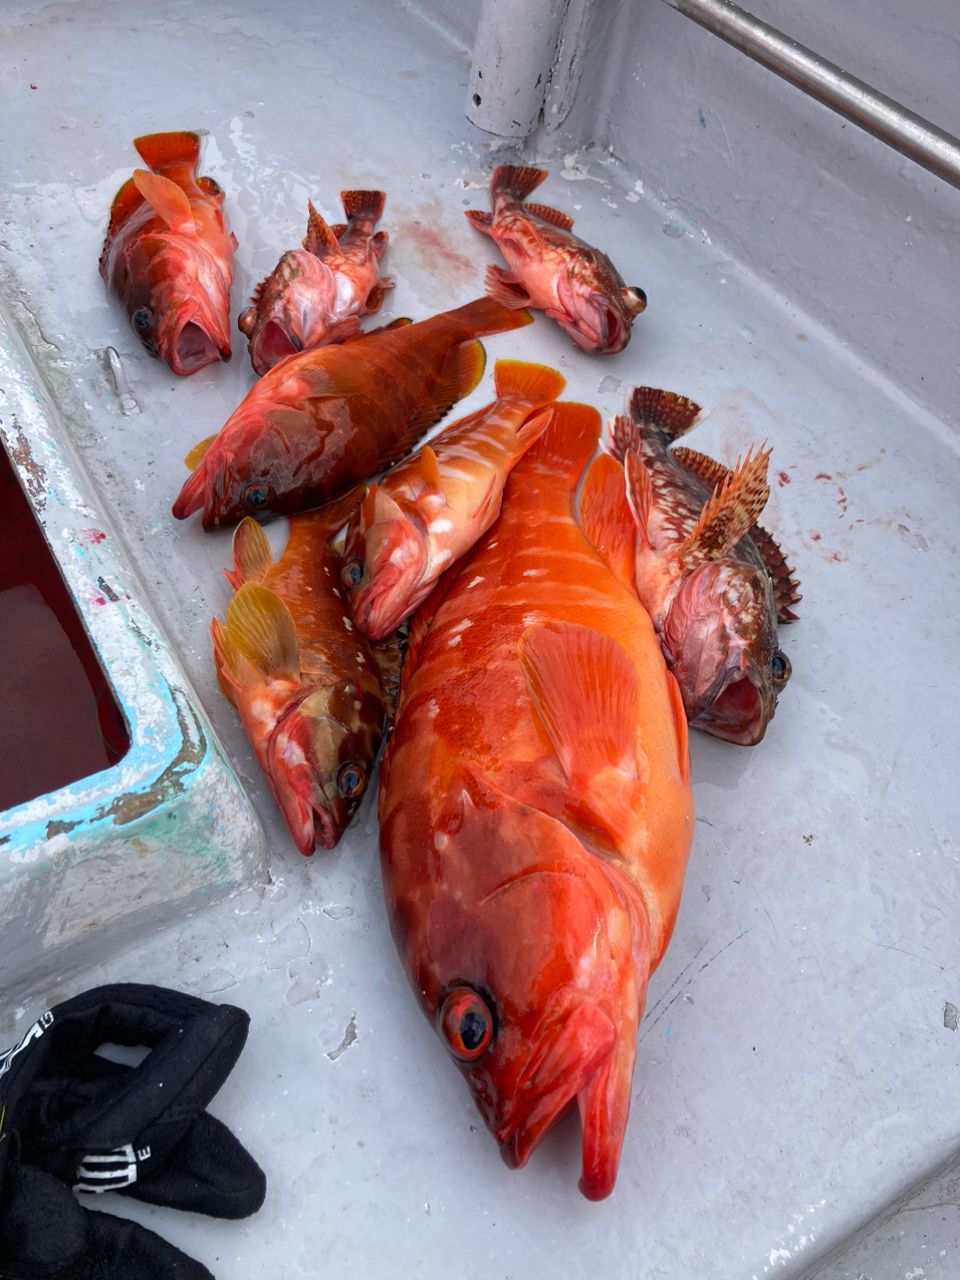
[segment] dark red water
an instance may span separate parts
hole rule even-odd
[[[0,811],[88,776],[117,762],[130,746],[127,728],[69,593],[4,449],[0,449],[0,708]]]

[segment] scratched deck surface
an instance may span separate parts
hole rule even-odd
[[[143,353],[95,271],[109,199],[135,162],[129,139],[142,131],[199,126],[209,131],[203,166],[223,185],[240,248],[232,312],[302,233],[308,195],[332,220],[341,186],[382,186],[388,194],[390,314],[422,317],[476,295],[493,249],[466,226],[462,208],[479,203],[493,148],[461,113],[465,60],[400,6],[146,4],[11,4],[0,15],[0,92],[8,108],[0,196],[0,282],[39,363],[64,406],[77,453],[109,505],[155,609],[272,834],[271,880],[193,918],[20,1007],[0,1009],[0,1042],[13,1039],[43,1002],[103,980],[153,980],[245,1006],[254,1019],[248,1047],[216,1105],[266,1167],[270,1197],[258,1218],[230,1225],[122,1204],[226,1278],[368,1275],[695,1277],[706,1280],[799,1275],[957,1149],[960,1040],[944,1005],[960,1002],[956,796],[958,459],[947,433],[714,247],[700,228],[680,225],[602,156],[558,163],[543,198],[566,208],[651,299],[626,353],[603,361],[580,355],[547,323],[488,342],[488,353],[544,360],[564,370],[571,394],[615,412],[624,386],[639,380],[685,392],[713,409],[692,444],[730,462],[751,440],[770,439],[776,476],[769,514],[803,581],[802,621],[782,633],[795,673],[765,744],[746,752],[697,736],[692,744],[699,826],[674,943],[653,982],[637,1060],[633,1108],[616,1196],[599,1206],[578,1198],[578,1129],[573,1121],[551,1135],[523,1173],[508,1172],[404,984],[384,917],[370,800],[337,852],[302,861],[278,824],[250,752],[214,682],[208,644],[209,616],[225,607],[229,537],[169,518],[187,448],[220,425],[253,378],[238,334],[234,363],[180,381]],[[100,352],[116,347],[139,412],[124,413]],[[489,398],[489,375],[467,407]]]

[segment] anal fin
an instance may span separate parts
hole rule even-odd
[[[555,227],[565,230],[570,230],[574,225],[574,218],[550,206],[528,202],[524,206],[524,211]]]

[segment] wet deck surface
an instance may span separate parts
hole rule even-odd
[[[694,1277],[709,1280],[798,1275],[956,1149],[960,1035],[943,1016],[946,1002],[960,1003],[960,867],[955,834],[958,460],[947,433],[676,215],[659,206],[600,155],[557,162],[542,198],[565,209],[651,299],[625,354],[600,361],[577,353],[548,322],[485,342],[490,359],[511,354],[559,366],[574,397],[618,411],[624,387],[640,381],[686,393],[713,410],[690,444],[730,462],[753,440],[770,439],[776,476],[768,517],[802,579],[802,620],[781,633],[795,671],[767,740],[753,752],[694,736],[698,830],[676,936],[652,985],[639,1045],[632,1114],[616,1196],[599,1206],[578,1197],[578,1127],[572,1121],[550,1136],[523,1173],[508,1172],[407,988],[394,953],[382,902],[371,799],[337,851],[302,861],[284,832],[233,712],[217,691],[208,647],[209,618],[226,607],[230,535],[170,519],[187,448],[222,424],[253,379],[239,332],[233,362],[182,381],[144,354],[95,269],[110,198],[134,165],[133,135],[171,127],[208,129],[203,168],[222,184],[239,246],[233,316],[281,253],[302,238],[308,196],[334,221],[341,187],[383,186],[392,241],[384,267],[398,281],[383,315],[421,317],[477,296],[492,247],[469,229],[461,211],[484,204],[492,144],[462,118],[466,64],[396,6],[203,6],[79,3],[6,6],[0,25],[0,90],[15,116],[0,191],[0,284],[64,410],[78,458],[96,483],[163,625],[272,834],[271,878],[117,957],[105,952],[101,968],[2,1011],[0,1042],[14,1039],[42,1004],[103,980],[155,981],[244,1006],[254,1019],[247,1050],[214,1107],[246,1141],[269,1175],[268,1203],[257,1218],[233,1225],[122,1203],[109,1210],[142,1218],[225,1278],[367,1275]],[[116,347],[129,385],[124,405],[101,354]],[[462,412],[490,399],[489,374]],[[936,1248],[915,1263],[935,1278]],[[279,550],[285,524],[268,530]]]

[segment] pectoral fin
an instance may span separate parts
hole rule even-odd
[[[696,525],[677,552],[680,563],[689,567],[725,556],[757,521],[769,497],[767,470],[771,450],[761,448],[754,454],[751,449],[716,489],[704,507]]]

